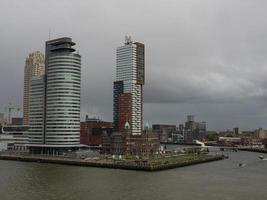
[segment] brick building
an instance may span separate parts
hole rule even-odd
[[[80,143],[83,144],[93,146],[102,146],[103,140],[103,136],[105,135],[109,135],[112,133],[112,129],[113,127],[112,122],[106,122],[99,119],[93,118],[88,118],[88,116],[86,116],[86,121],[80,123]]]
[[[140,135],[133,135],[129,133],[115,132],[110,136],[107,136],[103,137],[103,153],[108,154],[120,155],[133,156],[144,156],[148,157],[155,154],[159,149],[160,145],[159,139],[157,134],[149,132],[147,133],[143,133]]]

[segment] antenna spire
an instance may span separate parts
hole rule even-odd
[[[131,37],[132,36],[127,36],[126,34],[125,39],[125,45],[130,44],[132,44],[133,43]]]
[[[49,29],[49,39],[48,37],[49,41],[51,37],[51,29]]]

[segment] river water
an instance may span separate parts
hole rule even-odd
[[[121,170],[71,166],[37,163],[32,163],[0,160],[0,200],[6,200],[85,200],[105,199],[114,200],[141,200],[145,199],[162,200],[245,200],[263,200],[267,199],[267,161],[259,160],[259,156],[263,154],[248,152],[234,152],[229,154],[230,158],[225,160],[202,164],[186,167],[157,172],[145,172]],[[244,163],[244,167],[238,167],[239,163]]]

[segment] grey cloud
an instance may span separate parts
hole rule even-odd
[[[267,127],[266,118],[267,81],[265,77],[267,73],[267,25],[266,2],[261,0],[203,0],[199,1],[195,0],[138,0],[134,1],[126,0],[94,0],[90,1],[78,0],[50,0],[42,1],[26,0],[2,0],[0,10],[0,24],[1,28],[0,37],[1,44],[0,61],[0,105],[6,105],[9,101],[22,106],[22,90],[24,62],[28,53],[38,50],[44,51],[44,42],[48,39],[50,30],[52,38],[64,36],[70,36],[77,43],[76,47],[82,56],[82,115],[89,113],[100,116],[107,120],[112,120],[112,84],[115,72],[115,50],[117,46],[122,45],[125,33],[132,35],[133,39],[145,43],[146,51],[145,119],[151,123],[156,122],[177,123],[184,120],[186,114],[196,114],[200,120],[208,121],[209,127],[213,129],[220,129],[237,125],[247,128]]]

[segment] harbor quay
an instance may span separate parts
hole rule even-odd
[[[239,148],[238,149],[238,150],[243,151],[257,152],[260,153],[267,153],[267,149],[260,148],[256,148],[250,147],[252,148],[248,147],[241,147]]]
[[[148,158],[150,159],[128,157],[122,158],[117,158],[113,156],[90,157],[84,158],[75,158],[60,156],[43,155],[15,153],[9,152],[2,152],[0,155],[0,160],[8,160],[30,162],[48,163],[55,164],[71,165],[93,167],[106,168],[123,169],[127,170],[148,171],[155,171],[171,169],[181,167],[209,162],[222,160],[229,157],[222,154],[218,155],[212,155],[192,153],[171,156],[167,156],[154,158]]]

